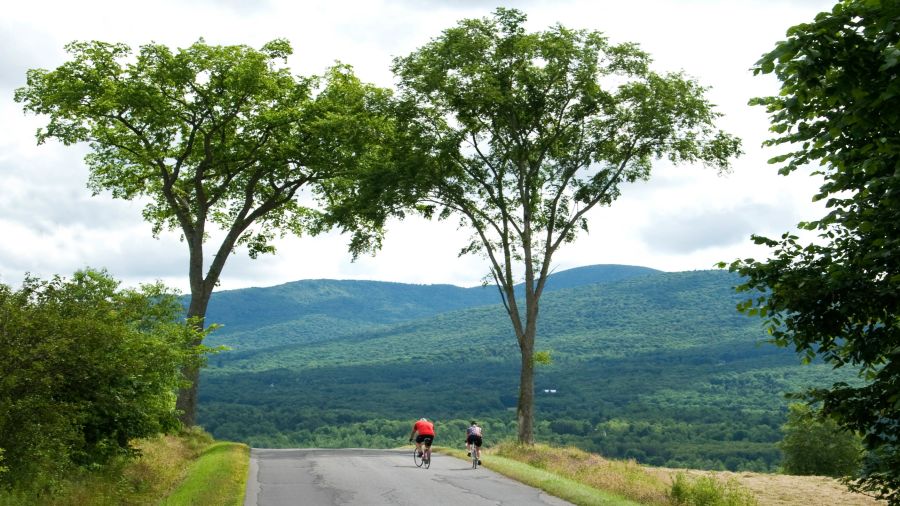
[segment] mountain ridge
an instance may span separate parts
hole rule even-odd
[[[477,344],[482,348],[495,345],[493,338],[489,341],[465,341],[472,332],[504,338],[498,342],[509,353],[516,353],[515,341],[507,314],[499,302],[446,311],[383,325],[350,327],[347,332],[336,332],[333,337],[295,343],[281,342],[276,346],[254,346],[233,355],[234,359],[257,362],[267,356],[291,353],[298,364],[308,363],[317,348],[330,347],[333,340],[367,346],[377,342],[390,351],[400,349],[399,341],[424,332],[428,339],[440,339],[435,333],[445,336],[436,349],[443,349],[449,343],[472,346]],[[589,297],[617,299],[619,305],[629,303],[629,311],[650,308],[658,309],[672,303],[666,295],[674,292],[666,284],[668,279],[689,284],[680,289],[689,291],[698,289],[698,284],[716,284],[720,280],[738,281],[735,275],[721,271],[686,271],[681,273],[661,273],[648,277],[639,276],[606,282],[588,283],[548,291],[542,298],[542,318],[539,322],[539,344],[543,342],[553,345],[557,334],[606,331],[612,328],[629,330],[629,323],[612,313],[601,319],[586,313],[591,309],[571,303],[571,299]],[[720,328],[752,324],[752,320],[747,319],[732,310],[714,323]],[[645,289],[639,300],[628,300],[623,293],[634,288],[656,284],[652,280],[658,280],[665,287],[661,289]],[[571,346],[558,347],[553,352],[570,356],[591,349],[581,338],[581,349],[575,349]],[[366,360],[381,360],[385,358],[383,350],[375,348],[358,354]],[[720,297],[728,297],[733,308],[740,296],[730,292],[730,286],[718,286]],[[636,345],[630,334],[629,339],[616,341],[621,350]],[[338,354],[333,357],[334,363],[353,359]],[[691,317],[697,320],[705,313],[701,310],[693,312]],[[264,332],[282,328],[277,326],[259,329]],[[248,364],[244,369],[259,369]],[[612,293],[608,296],[603,294],[604,290]],[[689,341],[688,337],[681,335],[685,342]],[[330,356],[322,353],[319,359]],[[761,329],[756,332],[762,338]],[[296,324],[297,320],[285,324]]]
[[[500,298],[495,287],[483,286],[465,288],[447,284],[427,285],[380,281],[315,279],[294,281],[264,288],[247,288],[213,293],[205,320],[222,325],[209,339],[210,343],[237,346],[251,342],[253,347],[264,345],[267,339],[274,345],[285,344],[280,336],[292,334],[288,341],[309,342],[310,338],[300,335],[321,332],[329,325],[350,332],[358,331],[365,327],[396,323],[430,317],[445,312],[481,306],[500,304]],[[612,264],[579,267],[552,274],[548,278],[545,293],[600,282],[611,282],[663,272],[650,268]],[[240,334],[252,329],[255,336],[242,339]]]

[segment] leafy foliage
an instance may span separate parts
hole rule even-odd
[[[842,477],[852,475],[858,471],[862,452],[861,440],[857,435],[841,430],[832,419],[818,417],[806,404],[791,404],[787,422],[784,428],[785,436],[779,447],[784,455],[782,466],[787,474]]]
[[[68,144],[89,141],[93,152],[86,159],[91,171],[90,187],[96,192],[111,191],[116,198],[150,197],[143,214],[157,233],[164,229],[179,229],[192,241],[208,222],[234,234],[219,252],[229,253],[233,247],[246,244],[252,256],[273,251],[269,240],[280,231],[305,232],[310,225],[310,209],[295,198],[300,188],[309,183],[320,195],[326,191],[326,180],[348,174],[355,167],[368,162],[368,146],[378,134],[377,118],[365,115],[389,92],[358,82],[348,66],[334,66],[324,76],[296,77],[278,63],[293,52],[286,40],[273,40],[257,50],[244,46],[210,46],[201,40],[177,52],[158,44],[145,44],[133,58],[129,46],[99,42],[73,42],[65,47],[73,58],[55,70],[32,69],[28,73],[28,85],[16,91],[16,100],[25,104],[25,110],[50,116],[47,126],[38,131],[39,143],[55,137]]]
[[[559,25],[540,32],[526,32],[524,12],[499,7],[492,18],[463,20],[408,56],[394,60],[401,98],[401,131],[407,134],[401,156],[412,176],[400,178],[402,190],[426,215],[453,216],[472,231],[472,239],[460,253],[482,253],[488,260],[491,277],[502,293],[522,360],[518,407],[519,441],[533,442],[534,358],[539,303],[555,252],[587,228],[587,213],[596,206],[609,205],[619,197],[622,184],[649,179],[653,160],[666,159],[673,163],[703,163],[726,171],[730,158],[740,153],[740,140],[713,128],[717,114],[700,85],[680,74],[660,74],[649,70],[650,58],[633,43],[612,44],[598,32],[571,30]],[[516,294],[515,283],[524,277],[523,294]]]
[[[179,368],[200,363],[203,348],[187,348],[186,344],[197,338],[193,329],[183,323],[183,309],[177,297],[159,284],[143,286],[140,290],[118,289],[118,283],[102,271],[77,271],[70,281],[57,277],[47,282],[28,277],[18,292],[0,284],[0,373],[0,443],[8,472],[0,475],[0,483],[50,487],[68,467],[104,464],[115,456],[132,453],[131,440],[176,428],[175,391],[183,382]]]
[[[337,64],[322,76],[296,77],[280,63],[293,51],[285,40],[273,40],[258,50],[245,46],[210,46],[201,40],[176,52],[160,44],[145,44],[134,56],[127,45],[101,42],[73,42],[66,47],[72,58],[55,70],[30,69],[26,86],[16,90],[15,97],[28,111],[49,116],[48,124],[37,132],[38,142],[56,138],[67,144],[89,142],[91,151],[85,159],[91,172],[89,187],[96,193],[109,190],[115,198],[146,201],[143,214],[157,235],[163,229],[180,230],[188,247],[191,299],[187,314],[202,326],[208,301],[230,254],[239,246],[246,246],[251,257],[275,251],[271,241],[280,233],[319,233],[325,225],[318,206],[326,207],[352,195],[356,173],[377,163],[385,133],[390,131],[386,108],[390,91],[361,83],[347,66]],[[193,385],[179,394],[184,423],[193,424],[197,389]],[[207,269],[204,247],[211,228],[225,232]],[[371,229],[377,238],[380,224],[358,217],[351,225]],[[198,371],[187,371],[193,381]]]
[[[782,83],[780,95],[755,99],[751,103],[767,107],[776,136],[767,143],[792,150],[770,161],[782,165],[779,173],[788,174],[807,164],[818,163],[815,173],[825,179],[814,200],[824,200],[829,211],[822,219],[799,225],[801,229],[816,232],[820,240],[804,245],[797,236],[786,232],[779,241],[757,236],[754,242],[773,248],[771,260],[760,262],[749,259],[732,263],[731,269],[748,278],[740,290],[760,292],[738,308],[764,318],[776,345],[790,346],[810,358],[818,356],[836,367],[854,368],[866,381],[862,384],[839,383],[809,391],[811,401],[822,401],[823,412],[848,430],[862,434],[869,453],[853,488],[878,495],[893,504],[900,504],[900,355],[900,180],[896,167],[900,166],[900,25],[900,4],[894,0],[843,0],[811,22],[792,27],[784,40],[758,62],[755,73],[774,73]]]

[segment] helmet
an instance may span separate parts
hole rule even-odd
[[[423,417],[418,420],[420,421],[426,421],[428,420],[424,417]]]

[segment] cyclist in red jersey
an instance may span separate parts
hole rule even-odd
[[[409,438],[410,442],[412,442],[415,435],[415,439],[416,449],[420,458],[423,454],[422,449],[423,442],[427,448],[430,448],[435,436],[434,425],[425,418],[424,417],[415,422]]]

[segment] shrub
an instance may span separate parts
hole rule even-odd
[[[735,480],[721,481],[709,475],[702,476],[694,480],[690,480],[684,473],[677,473],[670,492],[670,499],[675,504],[689,506],[756,506],[758,502],[749,491],[741,487]]]
[[[143,286],[138,290],[120,290],[117,282],[101,271],[88,270],[77,272],[70,281],[57,277],[47,282],[28,277],[18,292],[0,284],[0,371],[0,443],[8,470],[0,475],[0,483],[52,489],[60,476],[73,467],[100,467],[117,456],[135,453],[129,441],[177,428],[174,391],[182,384],[181,367],[198,362],[202,350],[186,346],[194,337],[194,331],[182,321],[183,310],[176,296],[159,284]]]
[[[783,451],[782,471],[788,474],[801,475],[813,475],[839,477],[853,474],[858,471],[862,452],[862,444],[860,438],[854,434],[840,429],[833,420],[822,417],[805,404],[796,403],[789,406],[788,420],[783,428],[785,436],[778,446]]]

